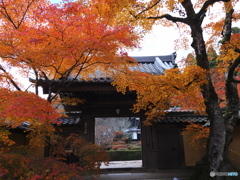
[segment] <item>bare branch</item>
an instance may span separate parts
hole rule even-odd
[[[240,49],[239,48],[235,48],[234,52],[235,50],[235,52],[240,53]]]
[[[2,3],[3,5],[0,5],[0,6],[3,10],[4,11],[0,11],[0,12],[3,16],[9,20],[16,30],[17,29],[18,29],[21,25],[22,24],[29,9],[33,2],[34,1],[28,2],[28,4],[24,12],[23,13],[23,14],[19,22],[15,23],[17,22],[14,22],[14,21],[8,12],[5,6],[4,6],[4,1],[2,0]]]
[[[235,60],[230,67],[228,71],[228,74],[227,81],[231,82],[240,83],[240,81],[235,79],[234,80],[234,75],[235,69],[239,66],[240,62],[240,54]]]
[[[9,76],[5,69],[0,65],[0,71],[1,69],[4,73],[4,75],[5,73],[7,78],[15,88],[19,91],[21,91],[20,87],[19,87],[15,81],[10,77]]]
[[[212,5],[217,2],[228,2],[231,0],[209,0],[205,2],[200,10],[197,14],[199,17],[203,15],[203,13],[204,15],[208,7]]]
[[[165,18],[166,19],[171,21],[175,23],[177,22],[181,22],[186,24],[187,23],[187,19],[185,18],[181,18],[172,16],[168,14],[165,14],[161,16],[151,17],[147,17],[147,19],[152,19],[156,20]]]
[[[156,1],[153,5],[152,5],[146,8],[135,16],[133,17],[136,17],[151,9],[155,7],[158,3],[160,3],[161,0]]]

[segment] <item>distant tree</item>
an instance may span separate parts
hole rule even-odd
[[[218,55],[215,49],[213,48],[215,47],[210,46],[207,51],[207,55],[209,60],[209,67],[210,69],[215,68],[216,68],[217,64],[217,61]]]
[[[115,132],[122,132],[123,134],[124,130],[125,130],[129,128],[131,124],[129,120],[129,118],[96,118],[95,121],[95,144],[102,145],[106,146],[111,144],[115,136]]]
[[[197,68],[195,65],[188,67],[180,72],[179,70],[169,70],[165,71],[166,77],[156,77],[140,73],[136,76],[132,75],[135,80],[129,80],[124,74],[115,84],[119,84],[118,90],[124,92],[127,88],[137,91],[138,95],[137,103],[135,106],[135,111],[146,110],[150,118],[164,115],[164,110],[170,108],[173,97],[178,94],[185,97],[186,101],[190,100],[192,105],[199,106],[194,108],[197,111],[206,112],[211,124],[206,154],[202,162],[197,164],[202,166],[196,168],[196,173],[191,179],[212,179],[209,175],[210,171],[220,172],[225,171],[236,171],[235,167],[231,164],[228,158],[228,148],[233,138],[233,133],[234,129],[239,122],[239,99],[237,85],[240,82],[238,76],[240,61],[240,52],[239,33],[235,34],[231,32],[233,21],[238,21],[240,16],[238,0],[205,0],[201,1],[185,0],[178,1],[170,0],[162,1],[158,0],[142,1],[127,1],[128,7],[122,14],[132,18],[132,23],[142,27],[147,31],[157,24],[170,27],[175,26],[180,32],[180,39],[176,42],[176,46],[181,47],[192,46],[196,57],[196,62]],[[223,114],[219,101],[220,101],[214,86],[210,71],[209,59],[207,53],[207,46],[210,45],[220,48],[218,57],[222,66],[221,73],[226,75],[225,91],[226,97],[226,112]],[[211,34],[211,36],[206,43],[203,32]],[[202,100],[196,97],[200,91],[202,95]],[[210,21],[204,26],[205,19]],[[214,177],[214,179],[223,179],[223,177]],[[222,39],[221,44],[218,43],[220,38]],[[127,78],[126,82],[123,77]],[[215,10],[217,8],[217,16]]]
[[[38,94],[38,85],[42,79],[50,86],[47,99],[50,103],[56,97],[61,90],[75,80],[88,77],[91,73],[93,77],[97,69],[102,72],[107,71],[109,67],[117,67],[125,63],[125,59],[120,57],[127,57],[124,48],[131,48],[136,47],[135,44],[138,37],[134,32],[132,27],[128,25],[119,23],[115,24],[108,22],[112,17],[102,17],[96,12],[96,8],[88,5],[80,1],[75,2],[67,1],[61,4],[50,4],[43,0],[38,1],[26,0],[14,2],[10,1],[8,3],[0,2],[0,17],[1,21],[0,38],[0,46],[1,50],[0,54],[3,64],[0,68],[0,77],[17,90],[22,90],[15,77],[11,75],[11,71],[7,67],[16,67],[23,77],[32,77],[32,82],[36,89],[36,94]],[[61,84],[58,88],[57,93],[53,93],[51,89],[55,87],[54,80],[61,80]]]
[[[98,70],[103,74],[108,71],[110,67],[120,67],[128,62],[125,58],[129,59],[125,49],[136,47],[136,43],[139,37],[128,23],[119,21],[112,15],[106,16],[100,12],[98,7],[90,5],[84,1],[64,1],[60,4],[52,4],[46,0],[7,0],[0,2],[0,19],[1,23],[0,32],[0,112],[0,143],[6,144],[10,146],[14,143],[9,138],[10,130],[23,126],[31,144],[44,146],[56,138],[55,130],[53,125],[60,116],[50,104],[56,99],[63,88],[66,87],[74,81],[84,78],[94,77],[94,73]],[[39,97],[38,87],[41,82],[46,82],[49,86],[49,90],[47,100]],[[35,94],[26,92],[28,91],[20,81],[18,75],[26,79],[31,78],[31,86],[35,86]],[[86,158],[91,160],[91,168],[100,167],[99,163],[95,166],[96,156],[90,156],[99,151],[98,146],[86,147],[81,148],[89,148],[95,152]],[[29,179],[36,178],[32,174],[30,165],[28,168],[29,177],[13,177],[17,179]],[[55,88],[54,80],[61,82],[57,92],[53,93],[52,89]],[[0,154],[10,150],[10,148],[0,149]],[[67,99],[67,103],[74,103],[83,102],[78,100],[74,102],[71,100]],[[2,165],[0,161],[0,175],[2,172]],[[45,172],[49,172],[45,168]]]
[[[233,34],[240,33],[240,28],[238,27],[234,27],[233,26],[232,31]]]

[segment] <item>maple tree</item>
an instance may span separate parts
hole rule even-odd
[[[100,167],[102,162],[106,165],[107,165],[109,161],[109,157],[105,147],[101,145],[97,145],[92,143],[93,142],[88,142],[83,138],[79,135],[73,133],[66,137],[58,136],[56,138],[52,138],[51,141],[52,155],[56,157],[57,159],[62,160],[69,163],[70,164],[76,164],[83,172],[88,173],[93,175],[97,175],[100,174]]]
[[[68,165],[68,164],[59,161],[54,158],[50,157],[46,158],[42,158],[34,156],[19,153],[15,154],[9,152],[7,153],[3,153],[3,151],[0,155],[1,160],[0,161],[0,175],[1,179],[9,179],[30,180],[37,179],[41,180],[48,179],[57,179],[68,180],[72,178],[80,178],[80,177],[79,173],[82,172],[82,168],[79,167],[75,164]]]
[[[120,51],[122,47],[134,47],[134,43],[138,38],[131,27],[127,24],[131,24],[137,27],[142,27],[141,36],[146,32],[151,29],[154,23],[160,23],[166,26],[176,26],[182,30],[181,40],[175,42],[177,46],[187,46],[190,38],[185,37],[190,34],[192,38],[192,46],[195,52],[197,64],[180,70],[176,69],[166,71],[166,76],[157,76],[131,71],[126,67],[127,74],[117,74],[115,83],[119,91],[125,92],[126,87],[137,92],[138,98],[134,110],[138,111],[142,109],[148,110],[149,119],[146,124],[154,117],[165,114],[164,110],[175,104],[179,105],[178,97],[184,97],[189,106],[201,112],[206,110],[211,123],[210,134],[207,151],[205,179],[209,177],[209,171],[227,171],[230,166],[227,159],[228,147],[232,139],[232,132],[238,120],[238,105],[239,101],[236,83],[238,83],[237,75],[239,62],[239,34],[231,35],[231,22],[239,17],[239,13],[233,10],[237,1],[223,0],[205,0],[193,2],[189,0],[176,1],[172,0],[167,1],[153,0],[149,1],[125,0],[120,2],[112,0],[102,0],[89,1],[85,4],[80,2],[66,2],[61,5],[50,5],[45,1],[22,0],[16,1],[1,2],[0,9],[2,24],[0,32],[0,43],[1,49],[0,56],[5,64],[0,66],[1,74],[1,81],[6,80],[18,90],[22,90],[5,67],[9,66],[14,67],[20,67],[23,73],[28,74],[33,73],[36,84],[42,77],[50,84],[48,101],[52,101],[58,93],[52,94],[51,89],[54,85],[51,80],[62,79],[62,88],[81,76],[92,74],[98,66],[103,71],[111,67],[121,66],[125,61],[118,56],[123,55]],[[223,117],[216,91],[213,86],[206,46],[214,45],[220,35],[224,35],[220,51],[221,73],[227,72],[226,83],[226,111]],[[208,9],[218,2],[224,2],[222,12],[226,13],[224,17],[215,23],[211,23],[202,27]],[[213,34],[209,42],[205,43],[203,36],[203,29]],[[203,94],[199,97],[199,90]],[[213,15],[210,20],[214,19]]]
[[[197,149],[198,148],[206,147],[206,144],[203,144],[202,142],[206,143],[207,139],[208,139],[209,135],[210,128],[206,126],[202,126],[202,125],[191,122],[190,123],[190,124],[186,126],[185,130],[181,133],[184,135],[190,135],[189,141],[189,145]]]
[[[87,4],[80,2],[75,2],[65,1],[61,4],[50,4],[46,1],[42,0],[37,1],[31,0],[21,0],[19,1],[9,1],[0,3],[0,17],[2,22],[0,32],[0,44],[2,51],[0,52],[1,62],[0,71],[1,85],[15,90],[22,91],[22,87],[9,69],[16,67],[20,71],[22,76],[29,77],[34,77],[33,85],[36,85],[36,94],[38,94],[38,88],[36,84],[42,78],[52,86],[54,87],[53,80],[61,79],[61,87],[58,92],[75,80],[81,78],[88,76],[92,73],[93,77],[97,67],[102,72],[112,66],[116,66],[120,63],[124,63],[124,60],[119,58],[121,56],[126,56],[122,50],[124,48],[134,48],[137,37],[129,25],[118,23],[118,25],[109,22],[109,18],[100,17],[93,6],[91,9]],[[48,101],[50,102],[56,97],[58,93],[52,94],[50,86],[49,90]]]
[[[233,137],[233,131],[239,121],[239,99],[237,85],[239,83],[238,76],[240,58],[239,41],[239,34],[232,34],[231,29],[233,21],[237,21],[240,15],[236,5],[239,1],[231,0],[205,0],[199,1],[183,0],[179,1],[171,0],[162,1],[158,0],[146,1],[128,1],[125,10],[123,14],[132,18],[131,22],[148,30],[152,28],[154,24],[160,24],[170,27],[176,27],[181,34],[180,39],[176,41],[176,46],[181,47],[185,47],[191,45],[194,51],[196,59],[196,65],[190,66],[179,74],[180,70],[167,70],[165,77],[156,77],[140,73],[137,76],[131,75],[134,79],[117,78],[115,84],[119,91],[125,92],[126,88],[137,91],[138,98],[135,107],[135,112],[143,109],[148,111],[147,113],[150,118],[164,115],[164,110],[168,109],[171,105],[173,95],[178,94],[185,97],[186,102],[190,102],[188,105],[198,111],[206,112],[210,121],[210,131],[206,155],[198,165],[196,169],[196,174],[191,177],[194,179],[210,179],[209,171],[228,171],[235,170],[228,159],[228,149]],[[220,54],[218,58],[219,62],[218,69],[220,74],[226,74],[225,89],[226,102],[225,113],[221,111],[220,100],[214,87],[210,69],[210,63],[212,59],[208,57],[207,48],[210,45],[216,49],[220,46]],[[209,41],[205,42],[203,32],[211,34]],[[196,68],[185,77],[184,75],[189,69]],[[221,179],[225,177],[213,177],[216,179]],[[208,19],[209,23],[205,23],[204,19]],[[118,76],[126,77],[126,74],[118,75]],[[201,91],[201,97],[195,97],[199,95]]]
[[[8,135],[10,134],[9,130],[18,128],[19,126],[23,126],[24,130],[29,133],[28,136],[31,140],[30,141],[30,146],[44,146],[45,144],[46,137],[50,135],[54,132],[54,127],[53,129],[52,123],[56,123],[56,121],[60,116],[56,109],[51,106],[50,103],[38,96],[33,93],[18,91],[12,91],[4,88],[0,88],[0,111],[1,117],[0,116],[1,139],[1,143],[4,143],[10,145],[14,144],[14,142],[10,140]]]
[[[2,142],[12,146],[13,142],[8,137],[10,133],[7,129],[13,129],[25,124],[29,132],[28,136],[32,145],[45,145],[45,140],[53,140],[59,137],[54,134],[54,130],[53,124],[59,116],[49,103],[57,98],[60,91],[74,81],[83,78],[89,78],[89,73],[93,78],[96,71],[103,74],[111,67],[115,67],[122,63],[126,63],[125,59],[120,57],[128,57],[124,50],[126,48],[134,48],[139,37],[134,33],[133,28],[126,23],[123,23],[113,20],[114,16],[105,16],[98,11],[95,5],[90,7],[88,3],[81,1],[74,2],[70,1],[64,1],[60,4],[51,4],[47,1],[43,0],[9,0],[0,2],[0,17],[1,21],[0,34],[0,46],[1,50],[0,55],[0,83],[1,87],[0,92],[1,97],[0,104],[0,111],[4,116],[1,117],[1,131],[0,136]],[[82,147],[88,150],[92,150],[92,154],[88,155],[84,162],[89,163],[88,170],[94,170],[96,161],[103,161],[107,159],[100,147],[93,145],[89,145]],[[16,72],[20,72],[20,75],[24,77],[31,77],[32,86],[35,86],[35,95],[27,92],[23,92],[24,88],[17,79]],[[48,97],[46,101],[38,97],[38,84],[42,79],[50,85]],[[55,87],[54,80],[61,80],[61,87],[54,95],[51,90]],[[77,103],[72,100],[68,99],[66,103]],[[100,156],[95,156],[97,152],[103,154]],[[52,177],[57,177],[55,173]],[[96,167],[100,166],[99,162]]]
[[[114,133],[118,131],[123,132],[130,127],[131,124],[128,118],[96,118],[95,121],[95,144],[102,145],[106,146],[111,144],[113,140],[114,136]]]
[[[143,109],[147,111],[146,114],[148,115],[147,120],[142,123],[147,125],[151,125],[153,120],[157,120],[153,117],[164,117],[166,114],[166,110],[172,106],[179,105],[180,102],[178,100],[180,96],[187,98],[185,104],[189,102],[189,107],[193,106],[193,101],[197,109],[202,112],[204,108],[203,102],[198,98],[199,94],[197,90],[199,90],[197,87],[206,83],[204,70],[195,65],[196,66],[186,67],[182,73],[180,73],[179,69],[170,69],[165,71],[165,75],[156,75],[133,71],[129,70],[125,73],[116,73],[113,85],[115,85],[118,91],[124,93],[128,90],[132,91],[136,91],[137,95],[137,102],[134,106],[133,112],[138,112]],[[130,74],[130,78],[128,78]],[[196,105],[198,104],[197,108]]]
[[[107,20],[101,17],[96,13],[94,9],[83,3],[79,2],[70,2],[66,1],[62,4],[47,5],[47,3],[40,4],[41,1],[37,1],[33,9],[23,6],[14,6],[10,8],[4,3],[2,3],[3,25],[0,32],[0,45],[3,50],[0,54],[2,61],[11,66],[20,68],[23,74],[35,77],[34,83],[38,83],[41,78],[51,86],[54,86],[51,81],[61,79],[61,88],[58,89],[59,93],[65,87],[75,80],[81,78],[88,77],[91,73],[93,77],[97,68],[102,73],[112,66],[116,66],[120,63],[124,63],[124,59],[119,59],[120,56],[125,56],[122,48],[131,48],[135,47],[135,43],[138,38],[131,26],[124,24],[114,25]],[[56,97],[58,93],[52,94],[50,87],[49,90],[48,101],[50,102]],[[21,22],[16,16],[15,11],[22,13]],[[4,73],[3,77],[10,79],[12,78]],[[35,3],[35,1],[18,1],[22,3],[30,2]],[[18,90],[21,88],[15,86]],[[2,67],[0,70],[5,71]]]

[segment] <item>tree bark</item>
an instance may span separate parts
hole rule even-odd
[[[226,78],[225,88],[226,92],[226,110],[224,114],[225,125],[226,133],[226,140],[224,150],[224,160],[221,165],[220,170],[226,172],[230,170],[234,172],[235,168],[231,163],[228,158],[229,146],[233,139],[233,136],[234,130],[239,120],[239,98],[238,94],[237,85],[234,78],[235,69],[239,66],[240,62],[240,55],[239,57],[233,60],[231,65],[229,66],[228,71]],[[225,4],[225,8],[227,9],[225,17],[224,30],[222,34],[223,35],[223,39],[221,42],[224,44],[229,41],[230,43],[232,31],[231,33],[232,25],[232,17],[234,10],[231,4]]]
[[[204,99],[204,100],[206,107],[206,111],[210,120],[210,133],[207,151],[207,155],[210,167],[209,172],[212,171],[218,172],[219,170],[220,165],[223,160],[224,149],[225,145],[225,140],[226,134],[224,120],[219,104],[218,98],[213,86],[210,75],[209,69],[209,65],[205,44],[203,37],[201,25],[198,23],[192,23],[190,24],[192,35],[193,41],[192,46],[195,51],[197,63],[197,65],[206,70],[207,70],[206,76],[208,83],[202,86],[202,92]]]
[[[201,9],[196,13],[192,4],[191,0],[184,0],[180,2],[185,10],[185,17],[175,17],[171,15],[167,14],[161,16],[149,17],[147,18],[155,20],[165,18],[170,21],[175,22],[180,22],[185,24],[189,26],[191,30],[191,34],[193,41],[191,45],[194,50],[196,55],[197,65],[206,70],[206,78],[208,83],[201,87],[205,105],[206,105],[206,112],[210,121],[210,133],[208,142],[207,147],[206,154],[200,162],[196,166],[196,173],[190,178],[195,180],[200,179],[204,180],[211,179],[210,174],[211,171],[217,172],[221,172],[221,170],[229,170],[233,167],[228,165],[231,163],[226,163],[227,161],[229,162],[227,157],[229,144],[231,143],[234,129],[238,120],[238,114],[239,100],[237,94],[236,84],[231,79],[232,76],[228,78],[226,85],[226,98],[228,99],[225,116],[224,117],[219,104],[219,100],[213,85],[212,82],[209,70],[209,63],[205,43],[203,36],[202,27],[201,27],[207,8],[217,2],[230,2],[230,0],[206,0]],[[226,179],[226,177],[216,176],[215,175],[215,179]],[[226,32],[229,32],[229,27],[228,24],[225,28]],[[224,39],[230,39],[230,34]],[[234,13],[231,9],[230,13]],[[226,21],[231,23],[231,18],[230,21]]]
[[[239,100],[237,88],[236,84],[233,78],[234,74],[234,70],[239,64],[236,59],[234,63],[229,68],[226,83],[226,98],[227,102],[226,111],[224,117],[219,105],[219,100],[212,84],[212,83],[209,71],[209,63],[208,58],[206,53],[206,49],[202,31],[201,24],[202,20],[195,18],[190,19],[192,20],[187,22],[191,29],[191,34],[193,39],[192,46],[195,51],[197,63],[197,65],[208,71],[207,72],[206,76],[208,83],[202,86],[202,92],[204,100],[206,107],[206,111],[210,120],[210,132],[206,155],[200,163],[201,167],[205,166],[205,170],[207,174],[202,178],[197,177],[199,179],[211,179],[210,175],[210,171],[219,172],[223,172],[236,171],[236,170],[229,160],[228,155],[228,150],[229,146],[232,141],[233,137],[233,132],[239,118],[238,112],[239,110]],[[215,176],[215,179],[221,180],[224,179],[229,179],[224,176]],[[226,38],[230,41],[230,36]],[[231,10],[230,13],[234,13]],[[196,176],[192,176],[196,179]],[[240,60],[240,56],[238,59]]]
[[[207,147],[207,159],[209,166],[208,172],[213,171],[218,172],[220,165],[223,160],[224,149],[225,145],[225,140],[226,134],[223,116],[220,109],[218,97],[215,91],[210,75],[208,58],[206,48],[201,25],[205,15],[206,10],[205,12],[204,8],[201,12],[203,14],[196,14],[193,8],[193,6],[190,0],[186,0],[181,3],[185,9],[187,13],[187,19],[186,23],[191,29],[191,34],[193,41],[191,45],[195,51],[196,57],[197,65],[206,70],[206,78],[208,83],[202,86],[202,92],[206,109],[210,122],[210,132],[209,139]]]

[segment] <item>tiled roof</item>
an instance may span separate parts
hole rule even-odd
[[[176,55],[174,52],[173,54],[162,56],[147,56],[131,57],[137,60],[136,61],[139,63],[139,66],[131,69],[135,70],[139,70],[139,71],[157,75],[164,74],[164,72],[166,69],[170,69],[175,67],[176,66],[175,61]]]
[[[165,117],[161,119],[158,119],[158,122],[163,123],[179,123],[181,122],[186,123],[190,122],[199,123],[206,123],[208,122],[208,118],[203,116],[187,117],[183,117],[173,116],[171,117]]]
[[[162,56],[135,56],[131,58],[135,59],[139,64],[139,65],[135,67],[131,67],[132,70],[137,70],[141,72],[158,75],[163,74],[166,69],[170,69],[175,67],[176,66],[175,61],[176,55],[174,52],[173,54]],[[109,77],[103,77],[100,71],[96,71],[98,72],[94,73],[93,77],[88,79],[89,80],[81,79],[77,81],[80,82],[86,82],[90,83],[99,82],[112,82],[113,79]]]
[[[80,117],[76,117],[72,116],[73,117],[62,117],[56,121],[61,123],[58,125],[63,126],[75,126],[79,125],[81,120]],[[54,123],[57,124],[59,123]]]
[[[171,111],[171,112],[166,115],[166,116],[162,118],[158,118],[157,121],[158,122],[162,124],[166,124],[185,123],[190,123],[188,122],[200,123],[206,126],[209,126],[209,122],[208,117],[200,114],[194,114],[194,112],[192,111]],[[80,117],[73,117],[69,116],[71,117],[63,117],[57,121],[60,122],[61,122],[60,126],[72,126],[79,125],[81,120]]]
[[[191,111],[180,111],[176,112],[172,112],[168,113],[165,117],[157,119],[157,122],[163,124],[169,124],[184,123],[188,123],[190,122],[203,124],[203,126],[209,126],[210,124],[207,116],[202,115],[198,114],[195,114]],[[65,126],[76,126],[80,125],[81,120],[80,117],[76,116],[70,116],[68,117],[62,117],[59,119],[57,121],[54,125]],[[22,130],[27,130],[29,125],[29,123],[23,123],[20,127],[19,125],[17,129]],[[57,123],[60,122],[60,124]]]
[[[131,58],[136,58],[136,60],[140,63],[139,66],[133,67],[130,68],[133,70],[137,70],[141,72],[158,75],[163,74],[166,69],[170,69],[175,67],[174,59],[171,59],[171,62],[169,57],[174,57],[170,55],[169,56],[165,56],[169,58],[168,59],[162,60],[158,57],[162,57],[160,56],[155,56],[137,57],[133,57]],[[104,83],[104,82],[108,83],[113,81],[113,79],[109,77],[105,77],[101,75],[102,74],[98,72],[91,75],[94,77],[90,77],[87,79],[80,79],[76,80],[76,82],[87,83]],[[61,82],[60,78],[59,80],[55,80],[55,82]],[[69,77],[69,80],[71,80],[71,77]],[[40,79],[39,82],[41,81]],[[34,81],[33,79],[32,81]]]
[[[133,56],[132,58],[136,59],[138,61],[136,62],[143,63],[154,63],[156,57],[160,58],[162,61],[167,62],[172,62],[174,65],[175,61],[174,63],[176,56],[176,52],[173,53],[168,55],[152,56]]]
[[[158,75],[163,74],[166,69],[170,69],[176,67],[175,58],[176,58],[176,54],[175,52],[169,55],[155,56],[134,56],[131,58],[136,59],[136,60],[139,64],[139,66],[134,67],[130,67],[134,70],[136,70],[147,73],[152,74]],[[102,74],[101,71],[96,71],[92,76],[87,79],[80,79],[74,80],[70,77],[68,77],[69,82],[70,81],[79,83],[79,82],[84,83],[108,83],[113,81],[114,80],[110,77],[107,77]],[[37,81],[40,86],[45,86],[42,84],[46,83],[44,79],[41,79]],[[55,83],[58,83],[63,81],[60,79],[57,80],[54,80]],[[36,80],[30,78],[29,80],[32,82],[36,82]]]
[[[73,116],[71,117],[62,117],[59,119],[58,119],[56,123],[53,123],[53,125],[66,126],[75,126],[79,125],[81,120],[80,117],[77,117]],[[22,130],[32,130],[28,127],[31,125],[27,122],[23,122],[25,123],[21,123],[23,124],[19,126],[15,129]]]
[[[93,83],[98,82],[111,82],[114,80],[112,78],[108,77],[92,77],[94,78],[90,78],[86,80],[87,79],[81,79],[77,81],[80,82],[84,82],[89,83],[89,82]]]
[[[31,130],[27,127],[30,125],[28,122],[23,122],[22,125],[18,126],[17,129],[20,130],[24,130],[22,131],[27,130]]]
[[[168,113],[165,117],[157,119],[158,122],[161,123],[190,123],[188,122],[199,123],[206,125],[204,126],[209,126],[209,120],[207,116],[199,114],[196,114],[192,111],[183,111],[179,110],[181,111],[172,111]]]

